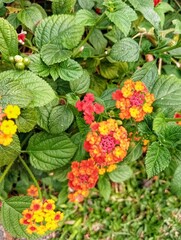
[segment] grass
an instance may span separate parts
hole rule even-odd
[[[93,240],[137,240],[141,239],[148,240],[162,240],[181,239],[181,214],[180,205],[181,201],[171,193],[169,188],[170,184],[170,180],[163,174],[159,177],[155,177],[147,180],[143,164],[140,160],[134,168],[134,176],[123,184],[113,184],[112,194],[110,200],[106,202],[94,191],[90,197],[82,204],[76,205],[68,204],[63,204],[61,207],[66,215],[59,234],[60,235],[59,240],[64,239],[69,240],[73,239],[78,240],[88,239]]]

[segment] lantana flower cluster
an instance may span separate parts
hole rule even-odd
[[[150,93],[149,92],[144,84],[140,81],[134,82],[133,80],[129,79],[124,82],[124,86],[120,89],[115,91],[112,95],[112,99],[116,100],[116,107],[121,110],[120,111],[119,116],[122,120],[124,119],[128,119],[132,118],[137,122],[139,122],[143,120],[146,114],[151,113],[153,110],[152,104],[154,101],[154,95]]]
[[[55,211],[55,201],[51,199],[48,199],[44,201],[42,201],[39,199],[34,199],[31,204],[29,208],[25,209],[22,213],[23,217],[20,220],[20,224],[22,224],[27,226],[26,231],[30,234],[35,233],[40,235],[44,235],[47,231],[51,231],[55,230],[58,226],[58,224],[63,218],[63,213],[59,211]]]
[[[97,122],[95,122],[90,125],[91,131],[87,134],[86,139],[84,143],[84,147],[86,151],[90,154],[91,158],[94,159],[94,160],[96,164],[99,169],[99,174],[104,174],[106,170],[108,172],[109,172],[113,171],[116,167],[116,163],[120,162],[124,159],[127,154],[127,152],[129,145],[129,141],[126,130],[123,126],[119,126],[116,120],[114,119],[108,119],[107,121]]]
[[[71,166],[71,170],[68,174],[68,185],[70,189],[71,193],[68,196],[69,200],[72,202],[81,202],[83,201],[85,197],[87,197],[91,188],[94,188],[98,180],[99,176],[98,168],[96,165],[94,160],[90,158],[91,159],[86,160],[82,160],[81,162],[74,161]]]
[[[96,102],[95,103],[95,98],[93,94],[89,93],[87,93],[84,97],[82,101],[80,100],[79,99],[76,103],[76,108],[77,108],[79,112],[83,112],[84,117],[83,117],[85,121],[87,124],[91,124],[95,119],[94,115],[96,114],[100,114],[100,113],[104,112],[104,106]]]
[[[18,118],[18,117],[20,114],[20,108],[16,105],[7,105],[5,109],[3,110],[1,106],[0,109],[0,145],[6,146],[10,145],[13,140],[13,136],[17,131],[17,126],[13,120]]]

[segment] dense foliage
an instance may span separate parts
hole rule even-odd
[[[135,166],[141,162],[149,179],[161,174],[165,173],[170,184],[172,193],[180,197],[181,191],[181,97],[180,63],[181,51],[181,6],[177,0],[166,1],[138,0],[63,0],[41,1],[3,0],[0,4],[0,51],[1,55],[0,76],[0,198],[2,202],[1,213],[1,221],[6,230],[14,236],[29,239],[38,239],[40,235],[46,235],[59,228],[60,240],[65,236],[69,239],[82,239],[83,233],[74,232],[70,234],[63,216],[66,204],[74,209],[73,205],[77,205],[79,217],[81,207],[91,214],[92,202],[98,200],[97,212],[99,208],[99,201],[112,204],[112,189],[115,184],[121,184],[135,175]],[[74,225],[74,228],[84,223],[80,217]],[[113,231],[125,232],[115,223]],[[92,234],[86,228],[84,236]],[[111,233],[114,240],[116,236]],[[121,211],[120,206],[116,207]]]

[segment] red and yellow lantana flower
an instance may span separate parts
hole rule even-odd
[[[59,220],[60,222],[63,218],[63,213],[59,211],[55,212],[55,201],[51,199],[48,199],[42,202],[40,199],[37,199],[33,200],[30,206],[30,208],[26,209],[22,212],[23,217],[20,220],[20,224],[26,225],[27,226],[26,230],[29,234],[36,233],[40,235],[44,235],[47,231],[51,231],[56,229],[58,226]]]
[[[85,150],[88,151],[91,157],[95,162],[97,166],[99,169],[99,173],[102,174],[106,171],[110,172],[114,170],[116,168],[115,164],[123,160],[127,153],[128,148],[129,146],[129,142],[126,129],[123,127],[118,125],[117,121],[114,119],[108,119],[107,121],[97,122],[92,123],[90,126],[91,130],[87,135],[84,145]]]
[[[139,122],[143,120],[146,114],[151,113],[153,110],[152,104],[154,101],[154,95],[150,93],[149,92],[144,84],[140,81],[135,82],[130,79],[124,82],[124,86],[119,90],[115,91],[112,96],[113,99],[116,100],[116,107],[121,110],[119,115],[122,120],[124,119],[128,119],[132,118],[136,121]]]

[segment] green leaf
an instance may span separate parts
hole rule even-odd
[[[78,0],[79,5],[84,9],[88,9],[88,10],[92,9],[92,8],[94,5],[94,0]]]
[[[17,13],[11,13],[7,18],[8,22],[15,28],[13,29],[16,29],[20,26],[21,22],[19,21],[17,17]]]
[[[54,169],[62,167],[68,163],[71,159],[76,151],[76,147],[66,135],[66,134],[62,133],[58,135],[52,135],[48,133],[43,132],[35,134],[31,137],[28,146],[27,150],[30,156],[30,161],[31,163],[34,167],[43,171],[50,171]]]
[[[148,62],[143,65],[141,69],[135,71],[132,77],[133,80],[135,81],[139,80],[143,82],[146,86],[148,89],[149,91],[152,88],[155,83],[156,80],[158,76],[158,70],[156,66],[156,62],[154,61],[150,62]]]
[[[19,81],[15,81],[12,77],[12,79],[8,77],[9,75],[10,74],[5,74],[4,76],[4,73],[10,72],[8,71],[6,72],[0,73],[0,97],[1,95],[0,101],[0,105],[2,105],[4,107],[9,104],[16,105],[17,105],[20,107],[27,107],[30,103],[32,100],[33,96],[30,91],[20,84],[19,85]]]
[[[49,125],[48,123],[50,133],[54,134],[58,134],[63,132],[64,131],[69,128],[73,121],[74,117],[73,113],[70,107],[65,105],[61,105],[63,106],[57,106],[53,108],[50,114],[49,119]]]
[[[154,103],[155,108],[156,107],[159,107],[163,109],[166,109],[170,107],[174,109],[179,111],[181,108],[181,97],[180,99],[181,93],[181,81],[174,76],[169,76],[163,75],[156,81],[151,91],[154,95],[156,100]]]
[[[0,167],[5,166],[3,165],[8,165],[8,164],[16,159],[19,155],[21,151],[21,148],[18,136],[16,135],[14,135],[13,138],[13,140],[11,144],[7,146],[0,145]]]
[[[64,0],[52,0],[52,8],[53,14],[64,14],[68,13],[67,14],[71,13],[73,9],[76,2],[76,0],[68,0],[70,1]]]
[[[90,78],[91,76],[91,80],[90,89],[91,89],[97,93],[97,95],[101,95],[106,88],[107,84],[106,79],[105,79],[98,75],[91,75]]]
[[[48,132],[49,132],[49,118],[52,108],[58,105],[59,103],[59,99],[56,99],[54,100],[48,104],[42,107],[40,107],[36,109],[37,115],[37,124],[42,128]]]
[[[60,63],[58,70],[58,73],[60,77],[61,78],[66,81],[74,81],[76,79],[80,78],[82,76],[83,72],[83,70],[80,64],[77,62],[71,59],[69,59],[65,61]]]
[[[28,67],[30,70],[41,77],[46,77],[50,74],[50,70],[48,66],[43,62],[40,56],[40,54],[33,54],[29,56],[30,60],[30,65]]]
[[[154,9],[159,16],[161,21],[161,27],[163,28],[165,21],[165,13],[170,12],[168,11],[172,11],[173,12],[174,10],[169,3],[163,2],[159,2],[161,3],[157,5]]]
[[[179,197],[181,196],[181,163],[177,168],[173,176],[171,183],[171,191]]]
[[[73,143],[77,146],[77,150],[74,156],[74,159],[78,161],[81,161],[82,159],[86,159],[87,152],[85,151],[84,146],[85,136],[83,136],[83,134],[79,132],[78,132],[72,136],[71,139]],[[86,133],[85,131],[84,134]]]
[[[120,63],[111,63],[107,61],[105,62],[101,62],[99,68],[100,66],[100,72],[101,76],[105,77],[103,78],[112,79],[116,78],[120,75],[118,74],[120,67]]]
[[[153,124],[153,129],[158,135],[164,128],[165,130],[166,124],[165,117],[163,113],[159,113],[154,117]]]
[[[161,143],[167,147],[172,148],[178,147],[176,146],[181,143],[181,126],[180,126],[176,124],[171,124],[169,125],[168,125],[163,128],[162,127],[162,131],[160,131],[158,137]]]
[[[154,5],[152,0],[142,1],[144,0],[129,0],[129,1],[134,8],[142,13],[145,18],[146,19],[156,28],[158,29],[160,21],[160,19],[158,15],[154,10]]]
[[[120,2],[120,5],[118,10],[114,12],[110,12],[106,11],[106,14],[109,19],[123,32],[126,37],[130,31],[131,27],[131,22],[137,19],[137,15],[133,9],[126,4],[122,2]]]
[[[141,157],[142,153],[142,146],[140,142],[131,142],[129,147],[127,155],[124,160],[124,162],[131,162],[135,161]]]
[[[37,113],[34,109],[30,109],[28,108],[26,109],[22,109],[21,112],[20,116],[16,119],[16,124],[18,128],[19,133],[20,132],[24,132],[25,133],[31,131],[35,126],[37,122]]]
[[[115,100],[112,99],[112,96],[113,92],[114,92],[118,89],[116,88],[109,88],[111,89],[106,89],[102,94],[100,98],[104,101],[104,105],[106,109],[108,109],[114,107],[115,107]]]
[[[90,78],[89,74],[87,70],[83,70],[83,73],[81,77],[70,82],[70,87],[72,91],[78,94],[82,94],[86,92],[88,90],[90,83]]]
[[[97,55],[102,53],[104,52],[107,45],[107,39],[103,36],[102,32],[98,29],[94,29],[94,30],[89,38],[89,41],[95,49],[96,51],[96,53]]]
[[[27,196],[14,196],[16,197],[12,197],[4,201],[1,209],[1,215],[2,223],[5,229],[14,237],[29,239],[35,240],[33,239],[37,239],[39,238],[34,235],[30,235],[27,233],[26,232],[26,226],[19,223],[19,221],[22,217],[22,213],[25,209],[29,208],[32,200],[33,199]]]
[[[32,5],[27,8],[22,9],[17,15],[18,20],[31,30],[34,32],[35,29],[38,24],[43,18],[41,11],[35,6]]]
[[[31,101],[28,106],[29,107],[37,107],[42,106],[47,104],[51,101],[56,98],[56,96],[53,90],[48,83],[33,73],[29,71],[17,71],[12,70],[8,71],[5,71],[0,74],[0,78],[12,81],[13,80],[16,87],[21,89],[22,87],[27,90],[27,94],[31,94]],[[12,91],[8,89],[11,93],[8,93],[13,95],[13,88]],[[27,98],[28,97],[25,97],[25,102]],[[22,99],[23,103],[24,99]],[[1,86],[1,81],[0,84]]]
[[[40,54],[42,59],[47,65],[51,65],[53,64],[62,62],[66,60],[71,57],[72,52],[69,50],[61,49],[63,48],[59,45],[55,44],[45,44],[41,49]]]
[[[171,22],[175,25],[175,29],[174,33],[177,34],[181,34],[181,21],[177,19],[175,19]]]
[[[117,183],[121,183],[129,179],[133,174],[132,170],[129,166],[125,164],[120,164],[122,165],[118,165],[116,169],[108,174],[110,179],[112,179],[110,180]]]
[[[96,14],[92,14],[94,13],[85,9],[80,9],[82,10],[77,11],[76,16],[76,23],[81,25],[84,26],[94,26],[96,22],[96,18],[97,18]]]
[[[137,43],[137,42],[130,38],[125,38],[121,40],[114,44],[110,52],[110,57],[114,60],[124,62],[134,62],[138,60],[139,58],[139,53],[140,49],[138,44]]]
[[[75,16],[68,15],[64,14],[60,15],[54,15],[46,18],[42,20],[40,24],[37,27],[35,33],[35,41],[38,48],[40,49],[43,45],[51,43],[52,44],[59,44],[63,46],[63,48],[70,49],[72,49],[77,46],[81,39],[84,31],[84,28],[76,23],[76,19]],[[68,36],[68,40],[67,42],[67,38]]]
[[[98,187],[100,195],[106,200],[104,201],[108,201],[110,197],[111,191],[111,185],[109,180],[106,176],[102,176],[100,177],[99,178],[98,183]]]
[[[18,37],[17,33],[12,25],[6,20],[2,18],[0,18],[0,51],[2,55],[2,56],[5,60],[9,60],[10,55],[11,56],[14,56],[18,54]]]
[[[160,145],[158,142],[155,142],[151,144],[148,149],[145,160],[146,167],[146,171],[149,178],[160,173],[162,171],[167,167],[168,167],[169,163],[170,163],[171,157],[169,150],[165,147]]]

